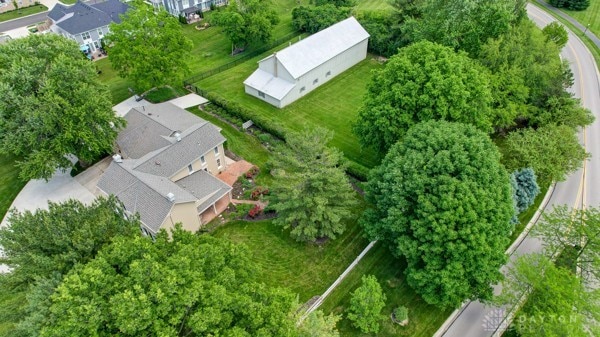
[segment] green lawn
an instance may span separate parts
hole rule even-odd
[[[417,336],[428,337],[433,335],[453,310],[441,310],[424,302],[407,284],[404,279],[405,262],[394,258],[386,247],[378,243],[365,256],[354,269],[324,302],[321,308],[325,313],[332,312],[343,315],[343,320],[338,323],[341,336],[367,336],[351,326],[351,322],[345,318],[345,312],[349,305],[350,295],[361,283],[361,276],[370,274],[375,276],[381,285],[387,298],[386,306],[382,312],[383,317],[380,322],[380,331],[377,336]],[[390,316],[393,309],[398,306],[406,306],[409,310],[409,324],[404,327],[391,323]]]
[[[388,0],[360,0],[362,1],[357,1],[357,6],[356,4],[355,9],[358,11],[386,11],[391,10],[394,8],[390,5]]]
[[[2,219],[12,203],[12,202],[21,189],[22,189],[26,182],[21,181],[18,177],[19,171],[15,166],[15,159],[12,157],[4,156],[0,156],[0,220]]]
[[[47,7],[41,4],[37,4],[32,6],[20,8],[16,10],[5,12],[0,14],[0,22],[2,22],[22,17],[34,14],[43,12],[48,11]]]
[[[283,231],[280,227],[276,227],[270,220],[257,222],[236,221],[228,223],[214,232],[215,236],[229,239],[235,243],[242,243],[249,247],[253,260],[260,266],[257,275],[260,280],[269,286],[281,286],[286,287],[298,294],[302,304],[314,296],[322,294],[354,259],[368,243],[361,235],[361,230],[354,219],[347,224],[346,232],[335,240],[327,243],[323,246],[299,243],[290,238],[289,230]],[[356,210],[357,218],[362,208]]]
[[[575,19],[584,26],[587,26],[589,23],[589,28],[596,36],[600,36],[600,0],[590,0],[590,6],[584,11],[575,11],[560,9]]]
[[[362,149],[351,129],[352,124],[356,119],[358,109],[362,102],[370,76],[372,70],[381,67],[379,63],[369,58],[363,61],[297,101],[282,109],[278,109],[263,101],[249,95],[245,94],[242,82],[256,69],[256,62],[269,53],[265,53],[238,66],[199,82],[198,87],[210,91],[262,115],[267,120],[277,125],[282,125],[285,129],[297,131],[306,127],[323,126],[335,132],[331,145],[341,149],[347,158],[367,167],[372,167],[378,163],[377,155],[369,150]]]

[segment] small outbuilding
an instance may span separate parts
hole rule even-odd
[[[354,17],[350,17],[263,59],[258,62],[259,68],[249,77],[244,82],[246,93],[259,98],[277,107],[281,108],[293,102],[366,58],[369,34]]]

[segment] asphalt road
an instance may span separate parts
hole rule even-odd
[[[40,22],[45,21],[47,17],[47,12],[40,13],[25,17],[10,21],[6,22],[0,23],[0,32],[4,32],[34,24]]]
[[[575,82],[571,90],[578,97],[582,99],[582,104],[593,112],[596,117],[596,121],[580,134],[580,140],[592,157],[585,163],[585,167],[570,175],[566,181],[557,184],[550,198],[546,210],[551,209],[553,205],[566,205],[579,208],[589,206],[600,206],[600,196],[597,192],[600,186],[600,149],[594,144],[600,144],[600,96],[599,75],[593,58],[586,46],[573,34],[569,31],[569,41],[561,53],[562,58],[569,61],[574,75]],[[485,305],[478,301],[472,301],[465,305],[451,323],[436,333],[436,336],[453,337],[488,337],[493,335],[506,327],[503,319],[507,308]],[[540,240],[530,237],[526,237],[511,256],[508,265],[517,257],[524,254],[542,251],[542,246]],[[554,21],[554,18],[535,6],[527,5],[528,16],[539,26],[542,27]],[[495,288],[497,293],[502,289],[498,284]],[[506,265],[502,270],[507,270]]]

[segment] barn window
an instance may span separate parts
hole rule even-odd
[[[314,80],[313,83],[313,84],[317,84],[318,82],[318,78]]]
[[[264,98],[265,98],[265,93],[260,91],[258,91],[258,96]]]
[[[326,77],[331,76],[331,71],[329,71],[326,73]]]

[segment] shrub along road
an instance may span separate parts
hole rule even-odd
[[[600,183],[600,148],[586,145],[600,144],[600,93],[599,76],[594,59],[588,49],[573,33],[569,31],[569,42],[561,53],[562,57],[570,62],[574,77],[574,84],[572,90],[586,108],[590,109],[596,118],[595,122],[583,131],[580,138],[586,150],[591,153],[591,159],[584,163],[584,167],[570,176],[564,181],[557,184],[546,209],[550,209],[555,205],[567,205],[571,207],[584,208],[588,205],[596,206],[600,205],[600,197],[592,192],[597,190]],[[502,308],[491,306],[487,306],[478,301],[473,301],[467,303],[452,316],[448,320],[434,336],[487,337],[506,327],[509,323],[502,320],[508,312]],[[541,243],[537,238],[526,237],[511,256],[509,264],[521,255],[541,251],[542,247]],[[556,20],[535,6],[527,5],[528,16],[540,27],[544,26]],[[496,287],[497,293],[501,287]]]

